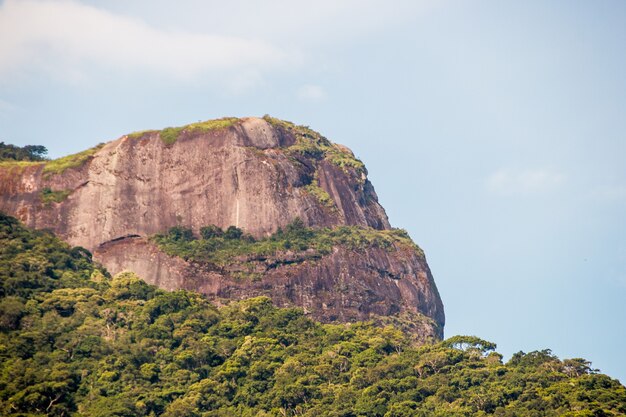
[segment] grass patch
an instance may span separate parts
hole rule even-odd
[[[217,119],[207,121],[190,124],[186,126],[187,129],[194,132],[206,132],[214,130],[227,128],[234,125],[240,121],[240,118],[230,117],[225,118]]]
[[[162,141],[167,145],[175,143],[183,132],[198,133],[204,133],[215,130],[224,129],[234,125],[240,121],[240,118],[229,117],[225,118],[217,119],[194,123],[179,127],[168,127],[160,131],[159,135]]]
[[[94,154],[104,146],[104,142],[94,147],[78,153],[70,155],[46,162],[43,171],[44,178],[53,175],[60,174],[68,169],[77,168],[83,165],[92,158]]]
[[[71,194],[71,190],[58,190],[54,191],[47,187],[40,192],[40,196],[41,200],[45,205],[49,205],[52,203],[59,203],[63,201]]]
[[[198,133],[205,133],[214,130],[227,128],[234,125],[240,121],[240,118],[229,117],[204,121],[190,124],[178,127],[167,127],[161,130],[145,130],[131,133],[126,136],[132,139],[137,139],[151,133],[158,133],[162,141],[167,145],[171,145],[177,141],[183,132]]]
[[[4,160],[0,161],[0,168],[14,168],[12,167],[24,168],[30,166],[40,165],[45,164],[45,161],[30,161],[16,160],[6,159],[8,160]]]
[[[142,137],[147,134],[159,132],[158,130],[143,130],[141,131],[133,132],[127,135],[128,138],[133,139],[137,139]]]
[[[235,262],[246,262],[245,258],[271,256],[287,251],[303,251],[312,249],[323,255],[331,253],[334,246],[342,246],[354,250],[362,250],[374,247],[381,248],[390,252],[403,248],[410,248],[422,252],[403,229],[379,230],[365,227],[353,226],[343,226],[332,228],[308,228],[304,226],[301,220],[297,219],[292,223],[269,237],[257,240],[243,233],[238,237],[229,237],[225,234],[217,234],[210,237],[197,239],[189,234],[181,238],[180,227],[172,228],[169,233],[155,235],[151,238],[165,253],[193,261],[211,263],[222,266]]]

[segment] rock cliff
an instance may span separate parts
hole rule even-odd
[[[113,273],[130,269],[148,281],[167,289],[185,288],[199,290],[217,301],[269,294],[279,306],[298,305],[322,321],[349,321],[412,314],[420,338],[442,336],[444,321],[443,306],[424,256],[418,248],[399,245],[385,249],[374,246],[356,249],[337,244],[330,253],[285,250],[268,257],[236,259],[225,267],[166,254],[150,237],[174,226],[190,227],[197,235],[201,227],[212,224],[224,228],[234,225],[260,240],[298,218],[310,228],[330,228],[347,225],[383,231],[391,228],[362,163],[345,147],[334,144],[310,129],[268,117],[261,118],[223,119],[193,124],[184,127],[134,133],[79,154],[47,162],[0,162],[0,210],[17,217],[29,226],[51,229],[73,245],[86,247]],[[254,279],[242,278],[241,269],[254,272]]]

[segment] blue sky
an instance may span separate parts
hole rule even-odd
[[[271,115],[313,127],[336,142],[348,145],[367,164],[371,178],[394,227],[405,227],[426,252],[447,311],[446,335],[473,334],[495,342],[507,357],[517,351],[550,348],[561,357],[583,357],[608,374],[626,382],[623,346],[626,341],[626,112],[626,3],[622,1],[387,1],[377,0],[313,1],[179,1],[174,4],[163,0],[56,1],[6,0],[0,3],[0,140],[21,145],[43,143],[54,157],[75,152],[132,131],[176,125],[223,116]]]

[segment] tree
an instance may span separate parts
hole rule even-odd
[[[441,345],[464,351],[470,351],[474,350],[484,354],[486,352],[495,350],[497,346],[495,343],[484,340],[479,338],[475,336],[464,336],[458,335],[447,339],[441,343],[443,344]]]
[[[34,161],[39,161],[44,160],[48,151],[47,148],[41,145],[28,145],[21,147],[10,144],[5,144],[4,142],[0,142],[0,160]]]
[[[175,226],[170,228],[168,232],[169,237],[176,241],[190,241],[194,239],[193,232],[190,228],[186,228],[182,226]]]
[[[207,240],[215,237],[219,237],[223,236],[224,232],[221,228],[215,225],[207,225],[209,226],[202,227],[200,230],[200,234],[202,238]]]
[[[243,230],[235,226],[229,226],[225,232],[223,236],[227,239],[235,240],[240,238],[243,234]]]

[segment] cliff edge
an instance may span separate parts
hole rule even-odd
[[[386,320],[393,318],[412,329],[418,339],[441,338],[445,319],[441,299],[423,254],[416,245],[401,238],[384,238],[392,230],[362,163],[346,147],[332,143],[313,130],[266,116],[262,118],[227,118],[156,131],[137,132],[78,154],[52,161],[0,163],[0,210],[18,218],[30,227],[50,229],[73,245],[85,247],[113,273],[131,269],[147,281],[171,290],[179,288],[198,290],[218,302],[261,295],[269,295],[277,305],[302,307],[315,318],[323,321]],[[330,241],[327,249],[280,247],[271,253],[257,252],[229,258],[227,264],[169,251],[153,237],[175,226],[190,228],[198,238],[202,226],[215,225],[223,229],[234,226],[245,231],[251,240],[266,241],[297,220],[306,228],[331,234],[339,228],[351,236]],[[352,239],[362,239],[355,246]]]

